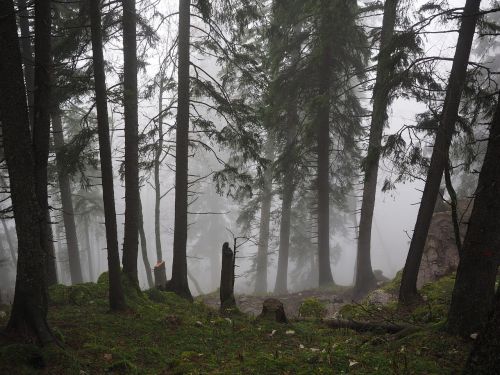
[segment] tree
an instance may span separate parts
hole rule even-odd
[[[474,203],[462,249],[448,317],[447,329],[450,333],[457,334],[467,337],[472,333],[480,331],[487,319],[489,313],[494,302],[495,286],[500,256],[500,234],[498,230],[500,223],[500,202],[498,198],[500,194],[500,100],[491,124],[489,140],[474,199]]]
[[[154,288],[154,283],[152,273],[152,269],[148,258],[147,247],[147,242],[144,227],[143,216],[142,203],[139,199],[139,234],[141,246],[141,252],[148,283],[149,288]]]
[[[30,125],[31,132],[33,130],[34,118],[34,68],[33,51],[31,41],[31,36],[29,22],[30,15],[26,0],[18,0],[19,26],[21,33],[21,49],[23,61],[24,74],[28,101],[28,106]]]
[[[43,0],[35,2],[35,43],[34,104],[33,145],[36,167],[36,176],[37,196],[41,207],[45,215],[45,220],[41,223],[42,247],[47,254],[46,261],[48,276],[47,282],[51,285],[57,283],[57,278],[55,264],[55,260],[49,209],[47,187],[48,183],[47,170],[49,150],[50,128],[51,82],[51,73],[52,69],[51,54],[51,6],[49,0]]]
[[[490,314],[489,319],[480,334],[470,354],[464,369],[463,373],[467,375],[483,375],[496,374],[500,373],[500,357],[498,354],[500,351],[500,288],[498,288],[495,297],[493,307]]]
[[[58,176],[61,199],[63,215],[63,219],[65,230],[71,280],[72,284],[82,283],[83,279],[80,258],[80,253],[76,229],[73,203],[72,198],[70,179],[64,167],[64,155],[60,152],[65,146],[61,114],[58,107],[52,114],[52,121],[54,144],[56,151],[56,160],[58,172]]]
[[[442,114],[440,120],[440,124],[437,131],[431,159],[414,231],[402,276],[399,298],[400,303],[408,304],[418,299],[418,295],[416,283],[422,255],[440,186],[444,168],[448,162],[449,149],[458,115],[458,110],[467,72],[467,68],[479,10],[480,0],[467,0],[464,9],[454,58]]]
[[[373,106],[370,129],[370,135],[367,154],[364,163],[364,184],[360,218],[354,293],[360,297],[375,287],[376,283],[371,264],[371,233],[377,186],[378,167],[381,153],[381,146],[383,131],[387,118],[387,108],[389,104],[391,87],[390,83],[393,70],[391,65],[392,39],[396,21],[398,0],[386,0],[384,6],[384,12],[377,66],[376,80],[373,92]]]
[[[139,174],[138,141],[138,100],[137,77],[137,52],[136,29],[137,16],[135,0],[122,0],[123,12],[123,52],[124,58],[123,85],[124,89],[123,96],[125,128],[125,218],[123,252],[123,272],[134,284],[138,286],[137,261],[138,256],[139,226]]]
[[[317,156],[317,209],[318,231],[318,251],[319,273],[319,286],[334,282],[330,264],[330,199],[329,195],[330,189],[329,177],[330,161],[330,102],[331,68],[330,70],[332,55],[331,46],[328,39],[332,30],[329,27],[331,21],[328,17],[332,10],[333,5],[324,0],[320,4],[322,12],[319,29],[320,46],[321,48],[317,77],[319,99],[316,110],[316,134]]]
[[[35,157],[30,138],[29,121],[22,67],[22,61],[17,30],[13,0],[0,1],[0,50],[10,52],[0,54],[0,112],[2,127],[3,144],[9,174],[11,197],[18,239],[18,256],[16,286],[11,315],[7,327],[7,332],[36,338],[42,345],[53,341],[53,337],[47,322],[47,281],[46,266],[47,254],[43,246],[42,224],[46,224],[45,206],[42,205],[37,196],[37,182]]]
[[[125,302],[121,280],[120,261],[117,234],[117,227],[114,194],[112,158],[110,141],[104,63],[102,39],[101,18],[99,0],[90,0],[89,8],[90,14],[95,92],[96,96],[96,101],[99,147],[105,221],[108,260],[109,282],[109,300],[111,310],[123,310],[125,307]]]
[[[176,131],[176,160],[175,183],[175,212],[172,277],[167,286],[168,289],[185,298],[191,300],[192,298],[188,283],[187,274],[187,268],[186,249],[188,224],[187,220],[188,198],[188,173],[189,115],[190,96],[189,81],[190,54],[189,50],[190,28],[190,0],[179,0],[179,25],[178,48],[178,97]]]

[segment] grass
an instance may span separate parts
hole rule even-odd
[[[49,323],[63,344],[63,349],[56,346],[42,348],[29,344],[0,341],[0,374],[7,374],[204,374],[450,374],[459,372],[469,348],[469,344],[442,332],[438,327],[443,309],[437,306],[447,303],[449,280],[434,284],[426,289],[434,313],[431,320],[419,311],[399,313],[393,305],[386,308],[393,317],[403,320],[415,315],[414,319],[423,325],[420,331],[398,340],[388,335],[361,334],[348,330],[332,330],[316,319],[280,324],[251,318],[241,313],[227,318],[199,302],[189,303],[170,293],[153,290],[143,293],[127,288],[128,312],[120,314],[109,313],[107,305],[106,280],[104,276],[98,284],[83,284],[71,287],[57,286],[51,289],[51,304],[49,312]],[[354,305],[343,309],[343,315],[366,314],[377,307]],[[6,324],[7,316],[0,319],[0,325]]]

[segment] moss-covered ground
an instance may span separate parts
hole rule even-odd
[[[0,339],[0,374],[182,374],[432,374],[453,374],[458,373],[466,358],[471,343],[444,334],[442,328],[453,280],[448,278],[424,288],[427,302],[413,311],[399,311],[394,304],[383,306],[365,304],[344,306],[342,316],[374,320],[387,318],[393,321],[410,322],[418,326],[418,330],[401,338],[381,333],[368,333],[360,334],[350,330],[333,330],[316,318],[281,324],[260,320],[236,313],[229,317],[224,317],[199,302],[189,303],[172,294],[155,290],[141,293],[128,289],[127,298],[130,310],[124,313],[108,313],[105,277],[96,284],[84,284],[71,287],[57,286],[51,289],[50,324],[62,344],[44,348]],[[0,314],[0,324],[4,325],[9,317]]]

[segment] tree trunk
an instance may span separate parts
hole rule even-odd
[[[12,258],[13,266],[16,267],[17,263],[17,257],[15,248],[13,245],[11,237],[9,232],[9,228],[7,227],[6,222],[4,218],[1,218],[2,225],[4,230],[6,239],[8,244],[11,257]]]
[[[167,285],[168,289],[185,298],[192,300],[191,293],[188,286],[187,273],[186,244],[187,242],[188,175],[189,113],[189,105],[190,101],[189,92],[189,73],[190,61],[189,50],[190,28],[190,0],[179,0],[179,26],[178,49],[178,98],[176,140],[175,215],[172,272],[172,278]]]
[[[84,233],[87,253],[88,271],[89,278],[89,282],[93,282],[96,280],[94,272],[93,264],[92,259],[92,250],[90,238],[89,232],[90,233],[89,221],[88,216],[85,216],[84,220],[85,224],[85,228]]]
[[[152,274],[152,269],[148,258],[147,247],[147,242],[145,233],[144,228],[143,216],[142,207],[142,203],[139,199],[139,232],[141,247],[141,251],[144,265],[148,283],[150,289],[154,287],[153,277]]]
[[[416,284],[422,256],[428,232],[440,186],[444,168],[448,162],[448,155],[453,133],[458,116],[459,107],[466,76],[469,57],[481,0],[467,0],[464,9],[454,58],[442,114],[436,136],[431,160],[412,239],[402,276],[399,298],[400,303],[410,304],[419,298]]]
[[[47,294],[46,253],[42,245],[41,223],[46,224],[45,215],[37,196],[35,169],[36,169],[34,152],[30,139],[29,122],[22,68],[22,62],[16,24],[14,5],[12,0],[2,0],[0,5],[0,51],[9,52],[0,54],[0,110],[3,144],[9,175],[11,197],[18,239],[18,256],[15,295],[9,322],[7,326],[7,332],[29,337],[34,337],[43,344],[53,341],[53,337],[47,322]]]
[[[233,283],[234,279],[234,253],[227,242],[223,244],[222,251],[222,266],[221,271],[220,294],[220,307],[221,311],[225,311],[232,308],[236,308],[236,304],[234,296],[234,287]]]
[[[329,133],[330,115],[330,72],[331,52],[327,40],[328,37],[323,30],[321,37],[324,42],[318,78],[320,102],[317,109],[317,129],[316,133],[317,139],[317,161],[318,165],[317,186],[317,208],[318,230],[318,266],[319,284],[320,286],[333,283],[333,278],[330,263],[330,241],[329,220],[330,216],[329,203],[329,192],[330,188],[329,177],[330,166],[329,161],[330,131]],[[325,19],[321,21],[324,24],[329,21]],[[324,30],[325,25],[321,25]]]
[[[161,234],[161,222],[160,218],[161,204],[161,194],[160,171],[161,158],[163,153],[163,139],[164,135],[163,130],[163,104],[164,82],[163,74],[160,79],[158,110],[159,110],[158,125],[158,142],[155,155],[154,170],[155,196],[155,236],[157,260],[154,270],[155,280],[155,285],[165,287],[167,278],[166,277],[166,269],[162,257]]]
[[[479,178],[474,200],[474,204],[463,245],[448,317],[447,329],[450,333],[459,334],[466,337],[475,332],[479,332],[486,321],[492,305],[494,303],[495,285],[500,259],[500,203],[500,102],[499,102],[492,122],[487,150]]]
[[[125,302],[121,280],[120,262],[118,245],[116,216],[114,195],[113,176],[112,158],[108,118],[106,84],[105,79],[102,37],[101,18],[99,0],[90,0],[90,13],[94,76],[96,99],[97,118],[99,145],[101,173],[102,179],[103,199],[105,222],[109,277],[109,300],[111,310],[123,310],[125,307]]]
[[[477,341],[470,354],[463,373],[467,375],[477,375],[482,374],[486,375],[495,374],[500,374],[500,296],[500,287],[496,293],[493,308],[486,325],[480,334]]]
[[[68,175],[64,170],[64,157],[61,153],[61,149],[65,146],[61,114],[58,108],[52,114],[52,122],[54,143],[56,151],[56,160],[63,215],[63,219],[65,230],[71,279],[72,284],[83,283],[83,278],[80,257],[80,252],[75,222],[74,209],[72,200],[71,183]]]
[[[161,263],[162,259],[161,232],[160,218],[161,196],[160,171],[161,158],[163,151],[163,114],[162,110],[163,104],[164,82],[163,77],[160,77],[159,99],[158,108],[159,106],[158,129],[158,143],[155,155],[154,171],[155,191],[155,235],[157,259],[157,263]]]
[[[40,224],[42,247],[46,255],[47,281],[49,286],[57,282],[57,277],[55,273],[55,261],[50,222],[48,219],[50,217],[48,203],[48,193],[47,189],[48,183],[47,170],[49,151],[50,127],[51,85],[51,73],[52,69],[51,56],[51,6],[49,0],[43,0],[35,2],[35,74],[33,144],[35,163],[35,177],[37,193],[37,197],[40,206],[44,214],[44,218]]]
[[[282,168],[284,172],[282,181],[283,187],[281,214],[277,277],[275,287],[275,294],[283,294],[287,292],[287,280],[289,256],[290,235],[291,215],[293,199],[295,188],[295,147],[296,131],[298,122],[297,109],[297,100],[296,93],[290,93],[287,105],[287,140],[285,153],[283,157],[283,161]]]
[[[18,0],[18,8],[19,26],[21,33],[21,48],[26,88],[28,103],[28,111],[31,131],[33,130],[34,118],[34,67],[33,52],[31,42],[31,35],[29,25],[29,18],[30,16],[27,5],[26,0]]]
[[[123,10],[123,43],[124,65],[124,110],[125,132],[125,218],[123,252],[123,273],[138,287],[137,260],[138,256],[139,226],[139,178],[138,155],[138,100],[137,77],[137,53],[136,30],[136,7],[135,0],[122,0]]]
[[[380,158],[383,130],[387,120],[387,108],[389,104],[390,84],[393,69],[391,64],[392,40],[394,33],[398,0],[386,0],[384,6],[384,13],[380,45],[380,51],[378,57],[377,74],[373,96],[373,106],[367,155],[363,165],[365,174],[360,218],[354,295],[363,296],[377,286],[371,263],[371,236],[372,224],[377,188],[378,167]]]
[[[270,215],[272,199],[272,180],[273,170],[271,164],[274,157],[273,150],[273,143],[272,136],[268,134],[268,139],[265,147],[266,151],[265,157],[271,162],[264,172],[261,203],[261,210],[259,232],[259,240],[257,254],[255,289],[255,294],[266,294],[268,289],[267,280],[268,254],[270,225]]]

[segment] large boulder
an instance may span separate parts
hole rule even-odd
[[[444,276],[448,275],[456,270],[459,260],[458,250],[456,244],[452,216],[451,211],[446,211],[442,210],[434,213],[429,230],[425,246],[417,282],[417,287],[421,288],[424,284],[435,281]],[[460,221],[460,231],[462,242],[467,229],[467,224],[472,208],[472,202],[467,199],[459,201],[458,208],[458,217]]]

